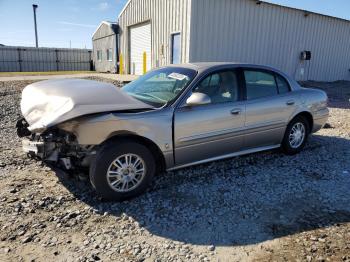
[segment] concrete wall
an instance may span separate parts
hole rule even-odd
[[[149,21],[151,22],[152,53],[151,62],[152,67],[157,67],[170,63],[171,47],[170,39],[171,37],[171,33],[180,32],[181,34],[181,58],[182,62],[188,62],[189,56],[189,37],[191,5],[191,0],[130,0],[120,15],[118,20],[120,28],[120,51],[124,58],[124,70],[129,73],[129,30],[130,26]]]
[[[116,72],[118,59],[117,58],[118,54],[117,45],[117,36],[110,26],[109,24],[102,23],[93,36],[92,40],[93,42],[93,55],[94,67],[96,71],[101,72]],[[112,50],[112,61],[107,61],[107,51],[110,47]],[[98,49],[102,51],[102,60],[100,61],[97,60],[97,53]]]
[[[4,47],[0,47],[0,72],[27,72],[50,71],[87,71],[91,70],[91,50],[85,49],[44,48],[24,47],[2,46]]]
[[[191,25],[190,62],[209,61],[235,61],[271,65],[286,72],[298,80],[311,80],[328,81],[350,79],[350,22],[343,20],[311,13],[307,14],[303,11],[265,3],[257,5],[255,1],[247,0],[192,0]],[[300,52],[309,49],[312,53],[312,61],[300,63]]]

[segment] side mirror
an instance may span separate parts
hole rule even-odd
[[[210,104],[211,102],[211,100],[209,96],[203,93],[198,92],[194,92],[187,100],[186,103],[188,106],[192,106],[201,105]]]

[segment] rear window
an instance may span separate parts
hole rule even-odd
[[[245,70],[244,72],[246,88],[247,96],[247,100],[250,100],[277,95],[278,93],[277,85],[275,79],[274,74],[260,71],[249,70]]]
[[[287,82],[283,77],[277,75],[276,78],[277,83],[279,92],[279,94],[284,94],[289,92],[290,90],[289,84]]]

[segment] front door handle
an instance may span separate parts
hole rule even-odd
[[[238,109],[232,109],[231,112],[232,115],[239,115],[240,114],[242,110],[237,108]]]
[[[295,104],[295,101],[294,100],[290,100],[285,103],[289,106],[291,106]]]

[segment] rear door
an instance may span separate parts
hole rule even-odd
[[[241,89],[239,84],[237,72],[233,70],[227,70],[225,71],[215,72],[209,75],[200,82],[191,92],[197,92],[204,93],[212,99],[210,104],[195,106],[189,106],[185,105],[181,106],[175,110],[174,119],[174,133],[175,161],[176,165],[183,165],[199,161],[222,156],[228,154],[241,150],[243,143],[242,129],[244,128],[245,108],[244,101],[242,101]]]
[[[142,75],[144,72],[144,52],[146,55],[146,65],[145,71],[149,71],[151,68],[151,23],[146,23],[148,24],[143,24],[130,27],[130,42],[129,40],[130,46],[129,48],[130,52],[130,70],[131,74],[138,75]]]
[[[246,111],[245,128],[246,132],[245,139],[245,149],[266,146],[276,145],[280,144],[283,138],[285,129],[291,117],[295,111],[299,102],[298,98],[299,97],[292,92],[288,83],[285,78],[271,71],[246,68],[242,70],[244,79],[246,103]]]

